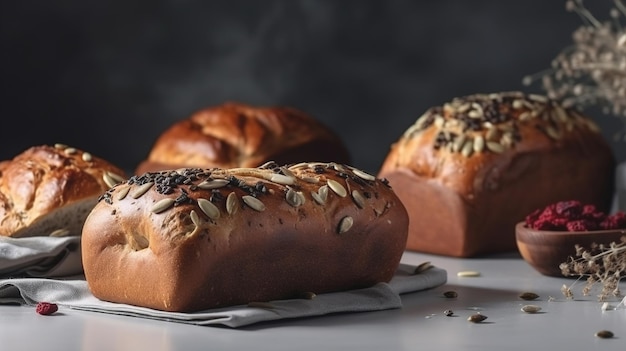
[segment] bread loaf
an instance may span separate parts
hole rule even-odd
[[[169,170],[183,167],[220,168],[257,167],[270,160],[280,164],[296,163],[304,161],[333,161],[339,163],[350,163],[349,153],[341,139],[326,126],[309,115],[293,108],[285,107],[259,107],[232,102],[199,110],[190,116],[173,124],[159,136],[149,152],[148,158],[140,163],[136,170],[136,175],[151,171]]]
[[[389,179],[409,212],[410,224],[407,246],[409,250],[459,257],[468,257],[491,253],[515,251],[515,224],[536,209],[558,201],[574,199],[593,204],[604,210],[608,209],[612,198],[615,161],[611,150],[593,121],[574,109],[565,107],[543,96],[523,94],[517,91],[487,95],[474,95],[458,98],[445,105],[431,108],[394,143],[377,176]]]
[[[369,286],[392,279],[405,247],[408,227],[408,215],[388,183],[349,166],[333,163],[303,163],[286,167],[271,162],[256,168],[217,169],[197,169],[189,168],[136,175],[107,192],[88,217],[83,230],[82,247],[85,276],[93,295],[103,300],[164,310],[189,312],[219,307],[290,298]]]
[[[125,173],[111,163],[81,150],[58,144],[54,146],[43,145],[31,147],[12,159],[0,162],[0,235],[15,237],[81,235],[83,222],[99,197],[114,184],[125,179]]]

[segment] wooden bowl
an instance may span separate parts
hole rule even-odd
[[[613,242],[619,243],[622,236],[626,235],[626,229],[612,230],[583,231],[579,232],[534,230],[527,227],[523,221],[516,225],[516,241],[518,249],[521,255],[531,266],[544,275],[558,277],[563,277],[559,265],[567,261],[570,256],[575,257],[576,252],[575,248],[576,244],[588,248],[594,243],[607,245]]]

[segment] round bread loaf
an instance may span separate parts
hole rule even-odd
[[[319,121],[301,111],[287,107],[257,107],[231,102],[197,111],[188,118],[174,123],[158,137],[147,158],[138,165],[135,174],[142,174],[149,171],[171,170],[183,167],[214,168],[257,167],[268,161],[284,164],[312,161],[350,163],[349,152],[339,137]]]
[[[29,148],[11,160],[6,160],[0,163],[0,235],[16,237],[81,235],[83,223],[100,196],[114,184],[126,179],[125,173],[109,162],[78,149],[59,144],[53,146],[43,145]]]
[[[517,91],[487,95],[474,95],[458,98],[445,105],[431,108],[413,124],[391,148],[377,176],[387,178],[396,189],[410,216],[409,236],[407,246],[409,250],[461,257],[516,250],[515,237],[515,224],[536,209],[558,201],[574,199],[593,204],[606,211],[610,205],[613,194],[615,161],[610,147],[593,121],[574,109],[565,107],[542,96],[524,94]]]
[[[148,173],[133,177],[107,192],[88,217],[83,230],[82,247],[85,276],[93,295],[104,300],[165,310],[189,312],[225,306],[292,298],[370,286],[380,282],[387,282],[393,277],[405,248],[408,226],[408,214],[388,183],[349,166],[333,163],[302,163],[288,167],[270,163],[257,168],[215,169],[185,169]]]

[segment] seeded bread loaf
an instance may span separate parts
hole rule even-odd
[[[216,169],[181,169],[134,176],[107,192],[88,217],[83,230],[82,247],[85,276],[92,293],[99,299],[169,311],[189,312],[225,306],[292,298],[335,291],[366,287],[392,278],[405,248],[408,226],[408,214],[388,183],[351,167],[334,163],[297,164],[289,167],[269,163],[258,168]]]
[[[575,109],[565,107],[542,96],[509,92],[498,94],[469,96],[457,98],[443,106],[430,108],[394,143],[377,176],[386,177],[396,189],[410,215],[410,226],[407,246],[409,250],[459,257],[468,257],[491,253],[515,251],[515,224],[534,210],[558,201],[574,199],[593,204],[604,210],[608,209],[612,198],[615,161],[611,150],[595,124]]]
[[[109,162],[78,149],[58,144],[54,146],[43,145],[31,147],[12,159],[0,162],[0,235],[14,237],[80,235],[84,221],[99,197],[115,183],[126,179],[124,172]]]
[[[261,107],[251,106],[240,103],[230,102],[200,110],[190,116],[173,124],[159,136],[151,149],[147,158],[137,166],[136,175],[151,171],[169,170],[183,167],[214,168],[257,167],[268,161],[284,164],[311,161],[350,163],[349,152],[340,138],[326,126],[309,115],[293,108],[285,107]]]

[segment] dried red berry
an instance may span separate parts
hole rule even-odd
[[[579,220],[569,221],[566,226],[567,231],[585,231],[596,230],[598,226],[595,222],[582,219],[584,220]]]
[[[36,307],[36,311],[38,314],[45,315],[49,315],[54,313],[58,310],[58,306],[57,305],[53,303],[43,302],[39,302]]]
[[[562,201],[548,205],[542,209],[537,209],[527,216],[525,218],[526,225],[530,228],[537,230],[568,231],[589,231],[601,229],[626,229],[626,213],[622,211],[616,213],[612,215],[608,215],[597,209],[596,205],[590,204],[585,204],[576,200]]]
[[[551,223],[554,229],[552,230],[563,230],[565,229],[567,224],[570,221],[566,218],[553,218],[551,219],[550,220],[550,224]]]
[[[570,219],[576,219],[580,217],[583,211],[583,205],[580,201],[572,200],[570,201],[563,201],[556,203],[555,208],[556,213],[562,216],[566,217]]]

